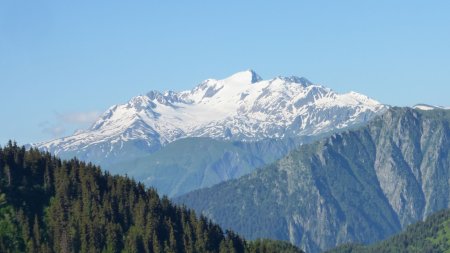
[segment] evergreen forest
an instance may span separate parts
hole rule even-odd
[[[252,253],[288,252],[303,252],[297,248],[286,242],[266,240],[247,241],[232,231],[223,231],[219,226],[202,216],[197,216],[195,212],[184,207],[175,205],[166,197],[160,198],[155,190],[124,176],[114,176],[102,171],[98,166],[75,159],[62,160],[48,153],[33,149],[27,150],[10,141],[6,146],[0,149],[0,252],[102,252],[107,253],[143,252],[147,253],[166,252],[244,252]]]

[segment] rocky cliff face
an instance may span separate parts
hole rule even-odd
[[[274,164],[247,176],[220,184],[214,187],[193,192],[176,199],[203,213],[224,226],[242,233],[248,238],[267,237],[288,240],[300,246],[308,252],[318,252],[346,242],[355,242],[368,243],[380,240],[400,230],[413,222],[423,219],[431,213],[450,206],[449,170],[450,166],[450,112],[445,110],[420,111],[409,108],[392,108],[360,129],[346,131],[332,136],[316,143],[302,146]]]

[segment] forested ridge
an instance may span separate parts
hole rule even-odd
[[[301,252],[299,249],[287,243],[268,240],[260,240],[253,242],[248,242],[232,231],[224,231],[218,226],[202,216],[198,217],[193,211],[172,204],[167,197],[160,198],[154,189],[149,189],[131,179],[121,176],[112,176],[98,167],[75,159],[65,161],[35,149],[27,150],[23,147],[19,147],[10,141],[7,146],[0,149],[0,252],[160,252]]]
[[[409,253],[435,253],[450,252],[450,210],[443,210],[432,215],[424,221],[419,222],[410,226],[403,232],[388,239],[370,246],[365,246],[354,244],[343,245],[326,253]]]

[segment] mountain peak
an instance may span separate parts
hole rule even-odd
[[[133,141],[145,141],[149,148],[156,148],[178,139],[188,137],[208,137],[218,139],[227,139],[231,136],[233,140],[254,141],[266,139],[316,135],[366,121],[385,109],[383,105],[366,97],[350,94],[336,94],[329,89],[314,85],[305,78],[299,77],[281,77],[265,81],[252,70],[245,70],[222,80],[208,79],[193,89],[180,92],[169,91],[162,93],[158,91],[151,91],[144,95],[135,97],[125,104],[116,105],[103,114],[91,128],[82,134],[70,136],[63,139],[36,144],[38,147],[57,152],[79,150],[88,148],[94,152],[100,143],[107,145]],[[138,121],[144,124],[136,126],[131,124]]]
[[[258,82],[262,80],[262,79],[256,72],[251,69],[248,70],[239,72],[238,72],[225,79],[226,80],[235,82],[240,83],[250,84]]]

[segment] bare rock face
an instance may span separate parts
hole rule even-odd
[[[303,145],[276,163],[242,178],[226,182],[208,189],[199,190],[180,197],[175,200],[203,213],[225,227],[230,228],[249,238],[266,237],[291,241],[308,252],[318,252],[348,242],[371,243],[385,238],[436,211],[450,207],[450,110],[416,110],[409,108],[392,108],[365,126],[333,135],[318,142]]]

